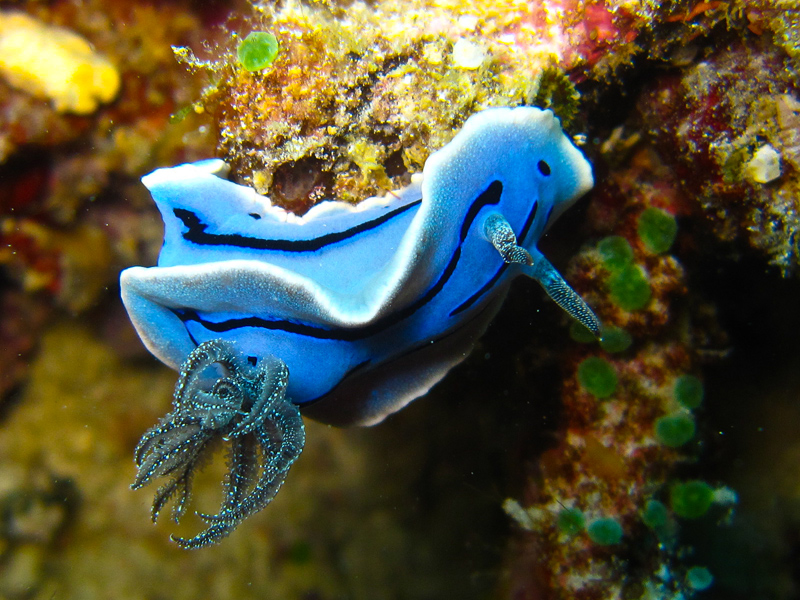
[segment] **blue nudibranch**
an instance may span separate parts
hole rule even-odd
[[[467,355],[501,305],[513,277],[523,274],[535,278],[555,301],[597,335],[600,327],[595,315],[535,247],[547,226],[594,184],[589,163],[565,135],[552,112],[531,107],[487,109],[472,116],[450,143],[430,156],[420,177],[402,191],[353,206],[338,202],[322,202],[301,218],[274,206],[252,189],[227,181],[225,162],[213,160],[158,170],[143,178],[162,214],[165,226],[164,244],[156,267],[131,267],[121,274],[122,299],[142,340],[155,357],[181,372],[171,413],[145,434],[137,449],[137,488],[164,474],[173,478],[156,493],[153,516],[176,494],[175,519],[183,515],[195,465],[210,442],[221,437],[233,443],[225,499],[218,515],[201,515],[209,527],[194,538],[176,540],[185,547],[200,547],[220,540],[245,518],[269,504],[305,441],[300,409],[309,417],[336,425],[374,424],[426,392]]]

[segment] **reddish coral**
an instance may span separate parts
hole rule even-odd
[[[638,106],[645,126],[658,143],[660,157],[674,170],[687,194],[697,199],[720,239],[731,240],[744,236],[786,274],[793,272],[798,264],[797,249],[793,241],[800,230],[797,214],[800,207],[797,200],[800,184],[796,129],[800,107],[797,84],[789,57],[764,37],[749,44],[737,40],[717,50],[689,69],[655,81],[642,96]],[[768,143],[783,155],[782,176],[773,184],[763,184],[748,179],[745,167],[763,143]]]

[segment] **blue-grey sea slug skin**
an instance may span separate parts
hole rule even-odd
[[[195,538],[177,541],[188,548],[217,542],[244,519],[270,502],[305,441],[300,413],[334,425],[374,424],[426,392],[467,355],[501,305],[512,279],[523,274],[536,279],[559,305],[597,335],[601,326],[592,312],[535,246],[551,222],[594,184],[590,166],[550,111],[523,107],[488,109],[472,116],[450,143],[429,157],[422,173],[408,187],[380,198],[370,198],[355,206],[333,201],[318,204],[302,217],[287,213],[250,188],[227,181],[225,162],[213,160],[157,170],[144,178],[165,222],[165,238],[157,267],[131,267],[121,274],[122,298],[138,334],[154,356],[181,372],[172,412],[144,436],[136,457],[140,468],[137,487],[165,474],[174,479],[157,494],[154,516],[173,495],[178,494],[177,517],[183,512],[194,467],[210,442],[219,436],[234,444],[226,498],[218,515],[202,515],[209,527]]]

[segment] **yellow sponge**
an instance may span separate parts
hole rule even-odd
[[[89,114],[95,111],[100,103],[108,102],[116,96],[120,85],[120,76],[115,67],[105,58],[94,52],[89,42],[75,33],[63,28],[49,25],[20,12],[12,11],[0,11],[0,75],[12,85],[33,95],[49,99],[57,111],[81,114]]]

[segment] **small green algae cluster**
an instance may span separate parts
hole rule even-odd
[[[632,248],[626,239],[620,236],[609,236],[600,241],[597,247],[605,266],[612,271],[617,271],[631,264],[634,256]]]
[[[686,583],[688,587],[694,590],[701,591],[710,587],[713,582],[713,577],[708,568],[696,566],[689,569],[686,576]]]
[[[668,251],[674,242],[677,232],[677,223],[674,217],[665,211],[652,207],[648,207],[640,215],[637,222],[637,233],[644,246],[651,252],[655,254],[661,254]]]
[[[644,507],[640,514],[642,521],[656,536],[661,544],[672,546],[676,543],[678,534],[678,526],[668,507],[663,503],[655,499],[651,499],[646,502]]]
[[[703,383],[696,377],[688,374],[679,377],[675,382],[673,394],[678,403],[688,409],[694,409],[699,407],[702,403],[704,395]]]
[[[613,366],[607,361],[600,357],[593,356],[585,359],[581,362],[578,368],[578,380],[583,388],[598,399],[604,399],[610,397],[616,389],[618,384],[618,378]]]
[[[694,438],[696,430],[694,419],[690,414],[680,413],[663,416],[657,419],[654,427],[656,436],[661,443],[669,447],[676,448],[682,446]]]
[[[613,273],[607,282],[611,299],[619,308],[631,312],[643,308],[651,298],[651,289],[644,271],[640,265],[631,264]]]
[[[699,480],[693,480],[674,484],[670,490],[670,505],[672,510],[677,516],[688,519],[695,519],[701,517],[707,513],[714,500],[714,490],[710,485],[703,481]]]
[[[643,267],[634,261],[634,251],[629,242],[622,236],[614,235],[603,239],[596,245],[604,267],[610,272],[606,282],[611,301],[619,308],[631,312],[644,308],[652,297],[652,292],[647,273]],[[661,254],[669,250],[675,239],[677,232],[677,223],[674,217],[665,211],[649,206],[639,216],[637,223],[637,234],[642,244],[650,253]]]
[[[677,378],[673,387],[673,397],[677,404],[683,407],[678,411],[661,417],[655,420],[654,431],[657,438],[661,443],[669,447],[676,448],[682,446],[694,438],[696,431],[695,421],[690,410],[697,408],[701,405],[704,393],[702,382],[694,375],[685,374]]]
[[[623,530],[618,520],[611,517],[605,517],[597,518],[587,525],[586,518],[583,512],[576,508],[564,508],[558,513],[556,524],[559,531],[566,536],[572,537],[585,532],[592,542],[601,546],[609,546],[619,544],[623,537]]]
[[[579,106],[580,94],[572,81],[563,70],[556,67],[545,67],[534,79],[530,89],[526,95],[527,104],[543,108],[551,108],[559,118],[565,130],[569,130],[579,112]]]
[[[558,514],[557,525],[560,531],[570,536],[575,535],[583,531],[586,525],[584,515],[580,510],[572,508],[565,508]]]
[[[561,532],[569,536],[573,536],[579,534],[585,530],[589,538],[596,544],[605,546],[618,544],[622,540],[623,534],[622,527],[616,519],[609,517],[600,518],[593,521],[587,526],[584,512],[574,508],[565,508],[558,514],[557,527]]]
[[[669,516],[667,507],[661,502],[657,500],[652,499],[648,500],[642,513],[642,519],[646,526],[652,529],[657,530],[666,526],[668,522]]]
[[[272,33],[257,31],[249,34],[239,45],[237,51],[237,57],[238,61],[246,71],[253,72],[262,70],[270,66],[278,55],[279,49],[279,45],[277,39]]]
[[[623,532],[622,528],[618,521],[610,517],[594,520],[587,528],[587,533],[590,539],[597,544],[602,545],[613,545],[618,544],[622,540]]]
[[[608,326],[602,329],[602,336],[600,340],[601,347],[608,353],[616,353],[623,352],[631,346],[632,342],[632,336],[624,329],[614,326]]]
[[[599,241],[598,249],[604,265],[610,274],[606,282],[611,300],[617,306],[627,311],[634,311],[643,308],[651,298],[651,289],[643,268],[633,262],[634,254],[629,242],[621,236],[611,236]]]

